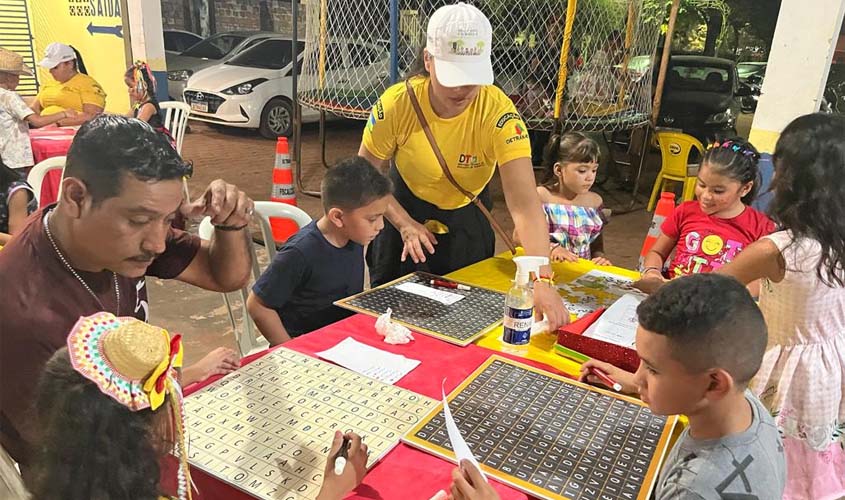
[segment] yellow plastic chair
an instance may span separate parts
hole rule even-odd
[[[704,155],[704,148],[701,142],[692,136],[678,132],[657,130],[655,135],[661,151],[662,165],[654,184],[648,205],[647,210],[652,211],[659,195],[664,189],[667,180],[682,182],[683,186],[682,201],[688,201],[693,199],[697,172],[692,175],[688,162],[690,154],[693,148],[698,150],[700,156]]]

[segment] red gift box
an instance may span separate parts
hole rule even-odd
[[[602,315],[605,309],[601,308],[569,324],[562,327],[558,330],[557,344],[592,358],[607,362],[630,372],[635,372],[638,368],[640,360],[635,350],[607,342],[583,336],[588,327]]]

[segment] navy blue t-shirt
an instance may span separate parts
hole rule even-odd
[[[291,337],[298,336],[350,316],[352,313],[332,305],[334,301],[359,293],[363,290],[364,270],[363,246],[351,241],[342,248],[335,247],[323,236],[314,220],[290,238],[276,255],[270,265],[254,284],[253,291],[264,304],[278,313],[286,330]]]

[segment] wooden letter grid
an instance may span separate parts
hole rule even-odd
[[[417,272],[405,276],[394,281],[335,302],[337,306],[372,316],[379,316],[391,308],[393,320],[415,331],[461,346],[465,346],[502,323],[505,293],[471,285],[471,290],[450,289],[446,291],[466,297],[451,305],[446,305],[431,299],[397,289],[396,285],[408,282],[429,286],[432,279],[454,280],[422,272]]]
[[[591,500],[648,499],[676,419],[655,415],[640,401],[601,390],[497,356],[492,356],[448,397],[452,414],[461,433],[485,472],[528,493],[542,498]],[[450,460],[455,460],[446,429],[441,404],[407,434],[403,441]]]
[[[289,498],[314,499],[319,490],[328,453],[335,430],[353,431],[361,435],[369,450],[368,468],[393,448],[405,433],[436,405],[436,401],[404,389],[398,388],[288,349],[281,348],[258,359],[185,399],[189,444],[189,463],[256,497],[266,499]]]

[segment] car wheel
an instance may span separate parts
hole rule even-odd
[[[262,136],[269,139],[275,139],[281,136],[290,136],[293,129],[293,112],[292,105],[289,101],[279,98],[271,100],[265,107],[262,113],[260,122],[259,131]]]

